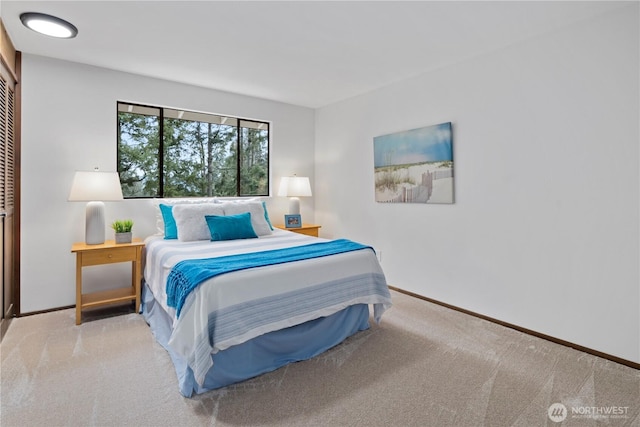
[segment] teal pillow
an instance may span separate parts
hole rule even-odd
[[[163,218],[164,226],[164,239],[177,239],[177,227],[175,219],[173,215],[172,210],[173,206],[163,204],[159,204],[160,210]]]
[[[224,216],[214,215],[206,215],[205,219],[210,232],[212,241],[219,241],[241,239],[257,238],[258,237],[253,228],[251,221],[251,215],[248,211],[241,214]]]

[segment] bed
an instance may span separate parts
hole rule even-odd
[[[142,297],[142,312],[156,339],[168,352],[174,364],[181,394],[187,397],[242,381],[279,368],[289,363],[309,359],[335,346],[351,335],[369,328],[370,315],[369,306],[373,308],[373,319],[377,322],[392,303],[385,277],[372,248],[344,239],[328,240],[277,229],[271,226],[264,203],[226,203],[222,206],[172,207],[175,218],[164,214],[165,224],[176,223],[177,234],[165,227],[163,235],[148,237],[145,242],[145,261]],[[242,216],[247,224],[246,211],[254,225],[255,237],[219,238],[208,220],[228,221]],[[197,223],[197,232],[188,228]],[[204,238],[205,227],[209,238]]]

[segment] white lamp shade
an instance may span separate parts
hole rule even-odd
[[[116,201],[123,200],[123,196],[120,183],[118,172],[86,171],[77,171],[75,174],[68,200],[71,201]]]
[[[292,197],[308,197],[312,196],[309,178],[307,177],[302,177],[293,176],[289,177],[285,177],[281,178],[280,186],[278,193],[279,196]]]

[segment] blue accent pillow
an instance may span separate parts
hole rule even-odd
[[[241,214],[224,216],[214,215],[206,215],[205,219],[210,232],[212,241],[217,241],[241,239],[257,238],[258,237],[254,230],[251,221],[251,215],[248,211]]]
[[[158,204],[163,218],[164,226],[164,239],[177,239],[177,227],[175,219],[172,212],[173,206],[162,204]]]

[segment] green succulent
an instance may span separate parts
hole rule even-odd
[[[131,232],[133,225],[133,221],[131,220],[115,220],[111,225],[111,226],[115,231],[117,233],[122,233]]]

